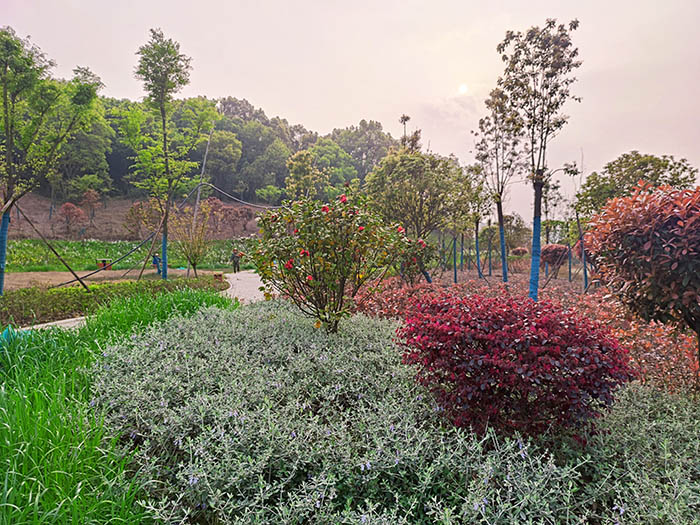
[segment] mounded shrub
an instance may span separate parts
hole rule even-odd
[[[511,250],[511,254],[515,256],[523,256],[528,254],[529,252],[527,248],[525,247],[516,247]]]
[[[481,434],[488,426],[504,433],[520,432],[534,436],[552,429],[581,426],[600,414],[600,406],[612,404],[614,391],[635,376],[628,364],[627,351],[601,326],[545,301],[537,302],[519,297],[486,297],[479,295],[457,296],[449,292],[425,298],[415,306],[398,333],[405,349],[404,361],[417,366],[417,380],[429,388],[450,420],[458,427],[470,427]]]
[[[234,524],[366,523],[371,524],[552,523],[569,525],[587,523],[650,523],[692,523],[697,510],[700,421],[697,405],[673,396],[660,396],[635,386],[598,423],[599,433],[587,437],[588,447],[562,445],[551,453],[532,441],[497,437],[490,432],[481,439],[465,429],[442,426],[443,418],[428,392],[414,381],[412,369],[401,364],[400,352],[391,339],[397,324],[356,315],[340,334],[327,334],[284,302],[274,301],[246,306],[232,313],[209,309],[189,320],[174,319],[108,349],[94,370],[96,407],[113,433],[120,434],[150,491],[143,499],[155,521]]]
[[[549,244],[542,247],[541,251],[540,262],[541,266],[548,264],[554,273],[555,278],[558,274],[559,270],[563,263],[567,261],[567,257],[569,249],[566,245],[556,244]]]

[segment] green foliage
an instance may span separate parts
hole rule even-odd
[[[354,166],[352,157],[330,138],[321,137],[310,149],[313,159],[314,166],[327,175],[331,185],[337,187],[349,182],[357,177],[357,170]]]
[[[284,302],[265,302],[228,312],[204,310],[190,320],[172,319],[161,326],[110,347],[94,369],[96,400],[112,433],[122,435],[145,479],[151,481],[146,505],[157,521],[236,523],[384,523],[388,524],[543,523],[572,525],[590,523],[694,523],[700,505],[697,460],[700,444],[700,416],[697,403],[634,386],[621,393],[613,411],[599,419],[596,436],[578,436],[589,444],[583,448],[572,440],[559,443],[494,437],[490,432],[481,440],[467,430],[446,428],[428,393],[413,381],[411,369],[404,365],[392,340],[396,324],[357,315],[341,334],[316,330]]]
[[[109,258],[115,259],[133,249],[137,243],[130,241],[110,241],[88,240],[76,241],[52,240],[52,244],[73,269],[77,271],[96,270],[96,259]],[[6,268],[8,272],[52,271],[66,271],[66,269],[42,241],[38,239],[24,239],[22,240],[9,240],[8,245],[8,263]],[[227,267],[231,248],[231,241],[225,240],[213,240],[206,258],[198,267],[202,269],[217,269]],[[112,268],[116,270],[123,270],[140,266],[146,256],[149,247],[148,243]],[[173,253],[169,260],[169,264],[173,267],[186,267],[187,261],[177,253]]]
[[[47,523],[147,523],[151,520],[137,502],[145,496],[143,485],[130,472],[130,459],[118,453],[118,440],[105,431],[103,420],[91,407],[92,394],[91,381],[86,373],[98,353],[109,343],[174,315],[190,315],[203,306],[236,307],[216,292],[201,290],[181,290],[176,292],[154,295],[147,293],[116,300],[87,320],[86,326],[78,330],[49,330],[32,332],[0,345],[0,380],[4,386],[0,394],[0,472],[5,487],[0,504],[0,523],[17,525]]]
[[[397,141],[389,134],[383,131],[381,123],[372,120],[368,121],[363,119],[356,125],[341,129],[334,129],[329,137],[349,154],[361,183],[364,183],[366,177],[381,161],[392,147],[398,146]]]
[[[283,190],[273,185],[268,185],[266,186],[255,190],[256,196],[262,200],[270,204],[275,205],[279,203],[281,199],[284,192]]]
[[[215,130],[212,134],[210,140],[206,166],[206,172],[210,177],[211,183],[229,193],[233,192],[236,182],[234,175],[237,165],[241,158],[242,152],[242,144],[235,134],[229,131],[219,130]],[[203,158],[206,143],[202,142],[199,147],[200,153]]]
[[[606,164],[601,173],[593,172],[586,179],[576,197],[575,206],[578,211],[586,217],[590,217],[599,212],[611,198],[630,196],[635,190],[640,181],[647,183],[650,188],[668,185],[683,189],[692,187],[696,181],[698,170],[690,165],[685,158],[677,161],[672,156],[664,155],[660,157],[649,154],[642,154],[637,151],[633,150]]]
[[[86,292],[82,287],[74,286],[51,289],[45,289],[34,287],[8,291],[0,299],[0,325],[24,326],[85,315],[117,298],[149,294],[154,295],[167,291],[187,289],[218,289],[223,285],[210,276],[197,279],[177,279],[169,281],[155,280],[129,281],[95,284],[89,286],[91,292]]]
[[[318,200],[326,198],[329,184],[329,176],[327,172],[323,171],[316,167],[313,153],[309,150],[303,150],[296,153],[290,157],[287,163],[289,174],[286,180],[286,187],[285,192],[289,199],[294,199],[298,198],[307,199],[316,199]]]
[[[455,159],[443,157],[406,148],[391,150],[375,170],[367,178],[365,188],[369,196],[371,206],[387,221],[401,224],[411,236],[418,238],[425,237],[442,224],[449,210],[448,196],[452,193],[455,176],[461,169]]]
[[[343,194],[334,202],[323,205],[311,199],[288,202],[281,209],[269,211],[260,218],[261,239],[252,255],[261,278],[269,290],[274,290],[291,299],[303,313],[317,319],[329,331],[336,331],[341,318],[349,315],[348,298],[354,297],[363,284],[387,269],[399,250],[403,237],[397,230],[385,226],[379,218],[368,210],[363,199],[359,197],[348,198]]]

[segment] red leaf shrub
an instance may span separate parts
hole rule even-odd
[[[569,247],[559,244],[549,244],[541,247],[541,258],[540,262],[543,267],[545,263],[548,264],[553,271],[556,277],[561,266],[567,259]]]
[[[525,247],[517,247],[512,249],[511,254],[515,256],[523,256],[528,254],[529,253],[527,248]]]
[[[547,301],[536,303],[528,299],[504,296],[488,298],[478,295],[461,296],[445,293],[415,303],[412,313],[397,333],[405,349],[404,362],[418,367],[417,379],[433,391],[438,403],[456,426],[469,427],[480,433],[488,426],[504,433],[520,432],[531,436],[552,429],[581,425],[598,415],[600,404],[611,404],[615,389],[635,376],[628,363],[628,354],[608,331],[596,323],[559,308]]]
[[[696,333],[700,344],[700,187],[686,190],[665,186],[649,191],[649,186],[641,182],[635,193],[628,197],[612,199],[590,224],[591,230],[585,239],[595,258],[600,276],[608,287],[622,302],[643,319],[669,323],[684,324]],[[700,388],[700,374],[697,378]]]
[[[71,235],[73,227],[84,223],[88,221],[88,218],[85,212],[77,206],[69,202],[65,202],[59,209],[58,214],[64,221],[67,233]]]

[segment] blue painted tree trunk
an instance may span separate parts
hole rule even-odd
[[[460,271],[464,271],[464,235],[462,232],[461,236],[460,253]]]
[[[582,236],[580,240],[581,248],[582,256],[581,256],[583,267],[583,291],[585,292],[588,287],[588,277],[587,270],[586,253],[583,238]]]
[[[480,257],[479,234],[479,222],[478,219],[475,223],[475,249],[476,265],[479,278],[483,278],[483,275],[481,265]]]
[[[508,283],[508,277],[507,258],[505,238],[504,227],[504,220],[502,207],[502,203],[498,200],[496,204],[497,208],[497,212],[499,227],[500,249],[501,254],[502,272],[502,279],[504,283]]]
[[[533,301],[538,301],[539,278],[541,247],[541,209],[542,193],[544,182],[539,178],[534,181],[535,195],[533,225],[533,231],[531,257],[530,282],[529,285],[529,296]]]
[[[489,276],[492,276],[492,240],[491,236],[489,236],[488,243],[488,268]]]
[[[453,236],[453,280],[456,285],[457,281],[457,257],[456,240],[457,240],[456,236]]]
[[[3,295],[4,291],[4,284],[6,263],[7,247],[8,233],[10,221],[10,212],[8,209],[3,215],[0,224],[0,295]]]
[[[167,232],[164,231],[162,235],[161,260],[161,275],[162,279],[166,280],[167,278],[168,265],[167,256]]]

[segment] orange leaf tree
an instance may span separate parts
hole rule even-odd
[[[595,259],[600,276],[623,303],[645,320],[684,324],[696,333],[698,340],[698,357],[700,361],[700,188],[682,189],[666,186],[651,191],[648,184],[641,183],[632,196],[612,199],[597,217],[593,219],[586,241]],[[696,379],[700,388],[700,371]]]

